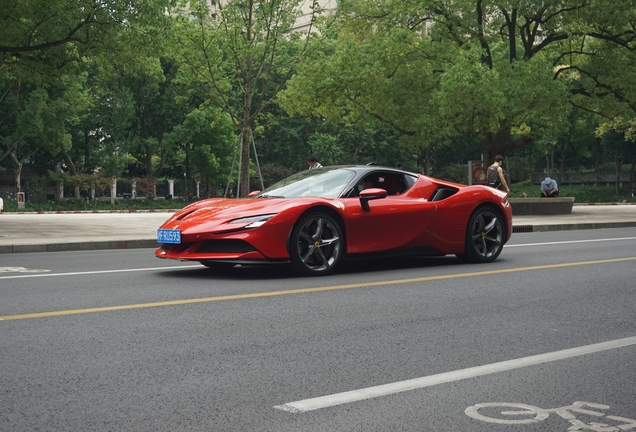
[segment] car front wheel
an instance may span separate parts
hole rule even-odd
[[[466,234],[465,250],[464,254],[458,255],[459,258],[478,263],[485,263],[494,261],[502,251],[505,235],[503,217],[496,211],[490,208],[480,208],[474,212],[469,221]]]
[[[313,276],[330,274],[336,269],[344,254],[344,241],[340,225],[330,216],[324,212],[305,214],[299,219],[292,230],[290,240],[290,259],[297,272],[303,275]]]

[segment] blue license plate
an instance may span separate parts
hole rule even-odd
[[[174,229],[158,229],[157,234],[157,242],[162,243],[181,244],[181,231]]]

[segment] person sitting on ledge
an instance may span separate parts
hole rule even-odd
[[[549,177],[546,177],[544,181],[541,184],[541,197],[558,197],[559,193],[558,190],[557,182]]]

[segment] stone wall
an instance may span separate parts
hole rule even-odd
[[[572,197],[557,197],[553,198],[509,198],[508,200],[512,207],[513,216],[532,215],[547,215],[570,214],[572,211],[573,204],[575,199]]]
[[[597,180],[597,175],[594,173],[564,173],[560,182],[559,179],[559,174],[557,173],[550,177],[558,181],[559,186],[564,185],[573,185],[584,184],[593,186]],[[615,186],[615,173],[600,173],[598,177],[599,185],[602,186]],[[546,175],[544,174],[534,173],[532,176],[532,184],[538,185],[545,179]],[[629,172],[620,172],[620,182],[625,184],[623,185],[627,187],[629,183]]]

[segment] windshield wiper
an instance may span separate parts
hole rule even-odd
[[[261,195],[257,197],[259,198],[285,198],[285,196],[278,196],[270,195],[264,194],[266,195]]]

